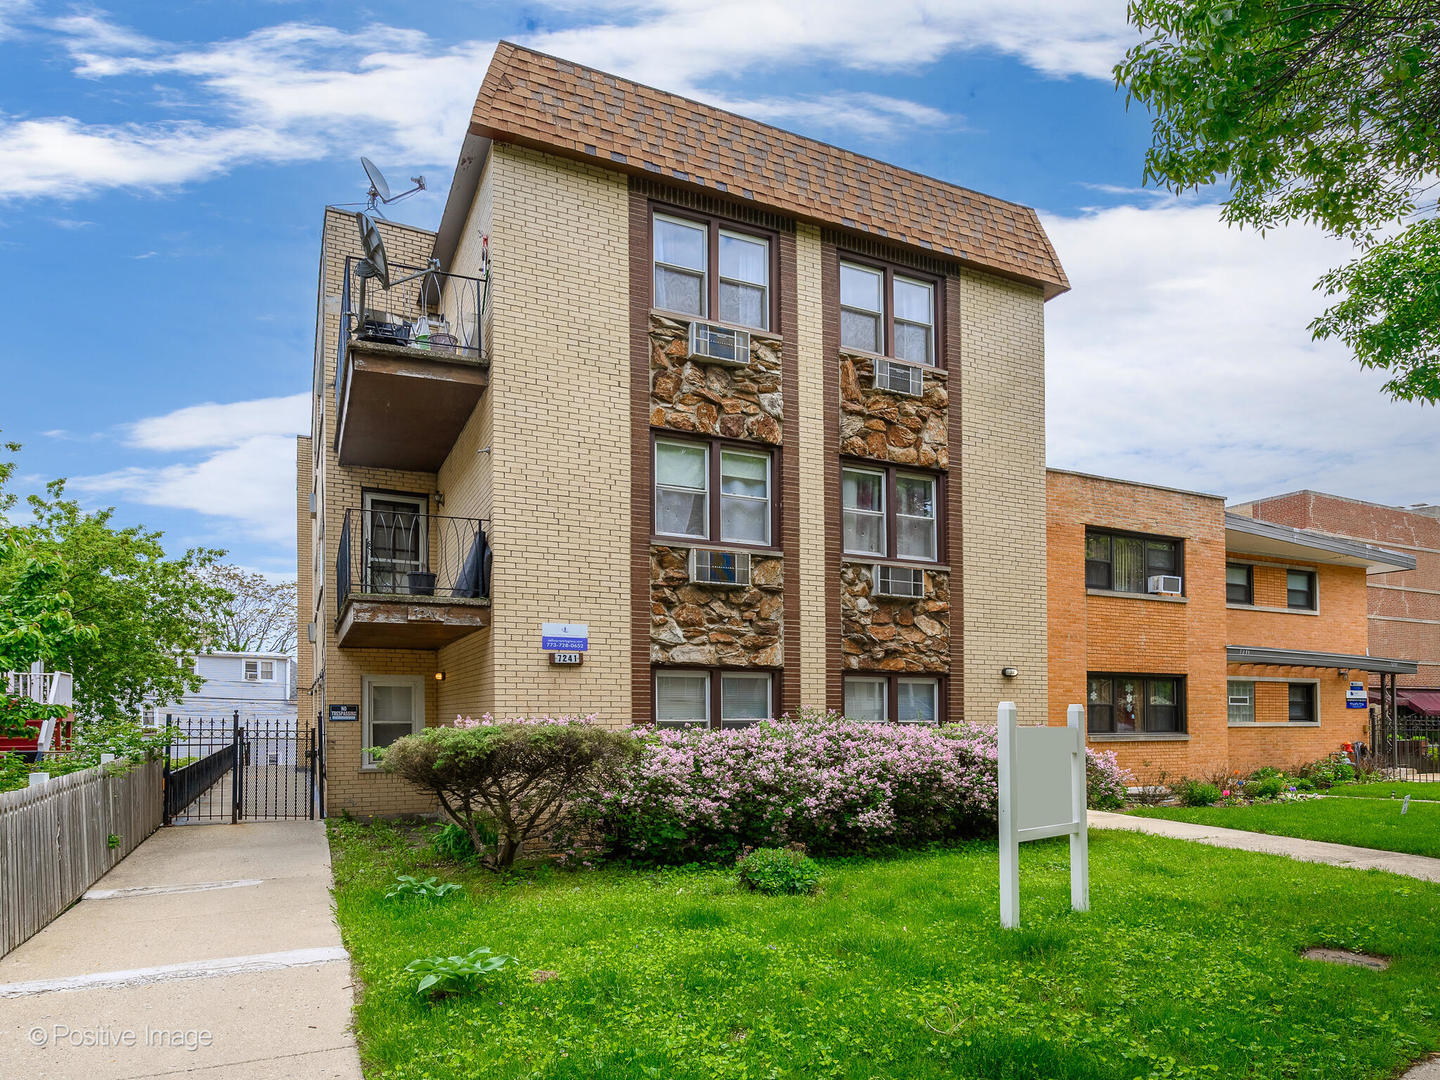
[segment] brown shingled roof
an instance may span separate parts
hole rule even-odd
[[[640,174],[719,191],[802,218],[880,236],[1042,285],[1047,298],[1069,289],[1068,280],[1034,211],[829,145],[707,105],[502,41],[485,76],[472,116],[471,133],[497,140],[532,145]]]

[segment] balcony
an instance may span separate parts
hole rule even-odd
[[[359,273],[360,258],[347,257],[342,288],[336,386],[336,449],[341,464],[427,472],[437,471],[488,385],[488,359],[482,336],[488,290],[488,280],[393,264],[389,272],[397,284],[387,290]],[[411,274],[421,275],[409,281],[397,281]]]
[[[484,521],[385,509],[347,509],[342,526],[336,560],[337,638],[340,648],[436,649],[489,626],[490,551]]]

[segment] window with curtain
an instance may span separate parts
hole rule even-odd
[[[771,717],[771,675],[767,673],[751,673],[723,672],[720,678],[721,695],[720,710],[722,727],[744,726]]]
[[[1316,695],[1317,685],[1311,682],[1289,684],[1288,720],[1293,723],[1317,723]]]
[[[847,718],[858,721],[878,723],[887,719],[887,678],[881,677],[847,676],[844,680],[844,713]]]
[[[1246,564],[1226,564],[1226,595],[1227,603],[1245,605],[1253,605],[1253,568]]]
[[[1255,682],[1245,680],[1228,680],[1227,685],[1227,720],[1229,724],[1253,724],[1255,720]]]
[[[1086,586],[1091,589],[1142,594],[1148,593],[1148,577],[1159,575],[1181,576],[1182,540],[1117,533],[1091,529],[1087,531],[1085,544]]]
[[[896,691],[897,721],[901,723],[924,724],[935,724],[938,716],[938,680],[933,678],[919,678],[903,677],[897,679]]]
[[[1186,731],[1184,707],[1184,679],[1175,676],[1092,674],[1087,677],[1087,730],[1092,734],[1178,734]]]
[[[1311,571],[1288,570],[1286,574],[1287,594],[1287,606],[1292,609],[1316,610],[1316,574]]]
[[[898,560],[937,561],[939,549],[939,482],[934,475],[903,472],[891,467],[844,466],[842,470],[842,542],[845,555],[865,555]]]
[[[656,212],[652,217],[653,303],[659,309],[761,330],[770,330],[772,305],[771,289],[772,255],[769,238],[734,227],[721,225],[717,219]]]
[[[769,546],[771,539],[770,457],[768,453],[753,453],[726,449],[720,453],[721,481],[720,512],[722,541]]]
[[[655,448],[655,529],[658,534],[706,539],[709,535],[708,494],[708,446],[699,443],[657,441]]]
[[[936,363],[935,325],[936,319],[936,286],[932,283],[885,266],[842,260],[839,267],[840,289],[840,341],[843,348],[891,356],[907,362],[930,366]]]
[[[709,703],[709,675],[705,672],[681,671],[664,671],[655,674],[655,710],[657,723],[663,726],[682,726],[708,723],[710,714]]]

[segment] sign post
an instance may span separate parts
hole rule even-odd
[[[1019,926],[1019,843],[1068,834],[1070,841],[1072,910],[1089,910],[1087,804],[1083,705],[1068,706],[1066,727],[1019,726],[1014,702],[1001,702],[998,709],[999,829],[1000,905],[1002,927],[1014,928]]]

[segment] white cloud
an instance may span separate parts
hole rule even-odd
[[[18,34],[18,27],[27,17],[33,9],[32,0],[0,0],[0,41]]]
[[[146,418],[129,425],[125,432],[128,445],[155,451],[176,451],[239,446],[257,437],[273,435],[291,435],[309,428],[310,396],[307,392],[293,395],[220,404],[211,402],[185,407],[161,416]]]
[[[1440,451],[1434,411],[1393,401],[1379,392],[1384,376],[1359,369],[1342,346],[1312,341],[1306,326],[1325,304],[1311,286],[1321,273],[1349,257],[1349,247],[1310,228],[1287,228],[1262,236],[1223,225],[1214,203],[1171,202],[1096,210],[1074,218],[1046,216],[1044,221],[1071,279],[1073,292],[1047,304],[1049,458],[1052,465],[1223,494],[1232,501],[1306,487],[1393,503],[1440,499],[1440,483],[1432,466]]]
[[[1013,56],[1043,74],[1060,77],[1074,75],[1110,80],[1112,67],[1136,35],[1126,22],[1124,0],[894,0],[879,5],[869,0],[738,0],[721,6],[709,0],[641,0],[620,4],[607,0],[602,3],[554,3],[582,16],[603,18],[605,22],[530,36],[526,41],[539,49],[670,89],[755,69],[766,73],[781,65],[837,64],[852,69],[909,71],[957,51],[991,51]]]
[[[133,466],[101,474],[74,478],[69,485],[82,496],[119,496],[147,505],[189,510],[228,521],[241,535],[260,541],[278,544],[294,541],[294,480],[296,444],[293,436],[256,436],[197,462],[150,468]],[[221,546],[225,546],[221,529]]]
[[[101,474],[76,477],[69,484],[78,494],[90,497],[122,497],[146,505],[190,510],[226,521],[243,536],[266,543],[293,544],[294,534],[295,433],[309,428],[309,394],[303,394],[222,404],[207,403],[136,421],[125,429],[125,443],[138,449],[161,452],[206,451],[198,459],[159,466],[132,465]]]
[[[449,44],[420,30],[374,24],[352,32],[310,23],[286,22],[226,40],[189,46],[148,38],[95,11],[80,11],[44,24],[68,51],[78,77],[90,80],[145,79],[155,108],[210,118],[94,125],[72,116],[0,116],[0,200],[81,196],[112,188],[163,190],[213,177],[243,164],[292,162],[363,151],[441,170],[453,163],[494,42],[472,40]],[[949,52],[988,51],[1012,55],[1046,75],[1110,78],[1109,69],[1132,38],[1120,0],[898,0],[882,5],[860,0],[739,0],[723,7],[706,0],[657,0],[600,4],[547,0],[553,11],[591,24],[525,37],[527,44],[758,117],[836,136],[880,137],[904,128],[956,128],[961,119],[929,105],[875,93],[844,91],[786,96],[766,92],[776,70],[811,68],[917,73]],[[0,0],[0,29],[7,11],[17,0]]]

